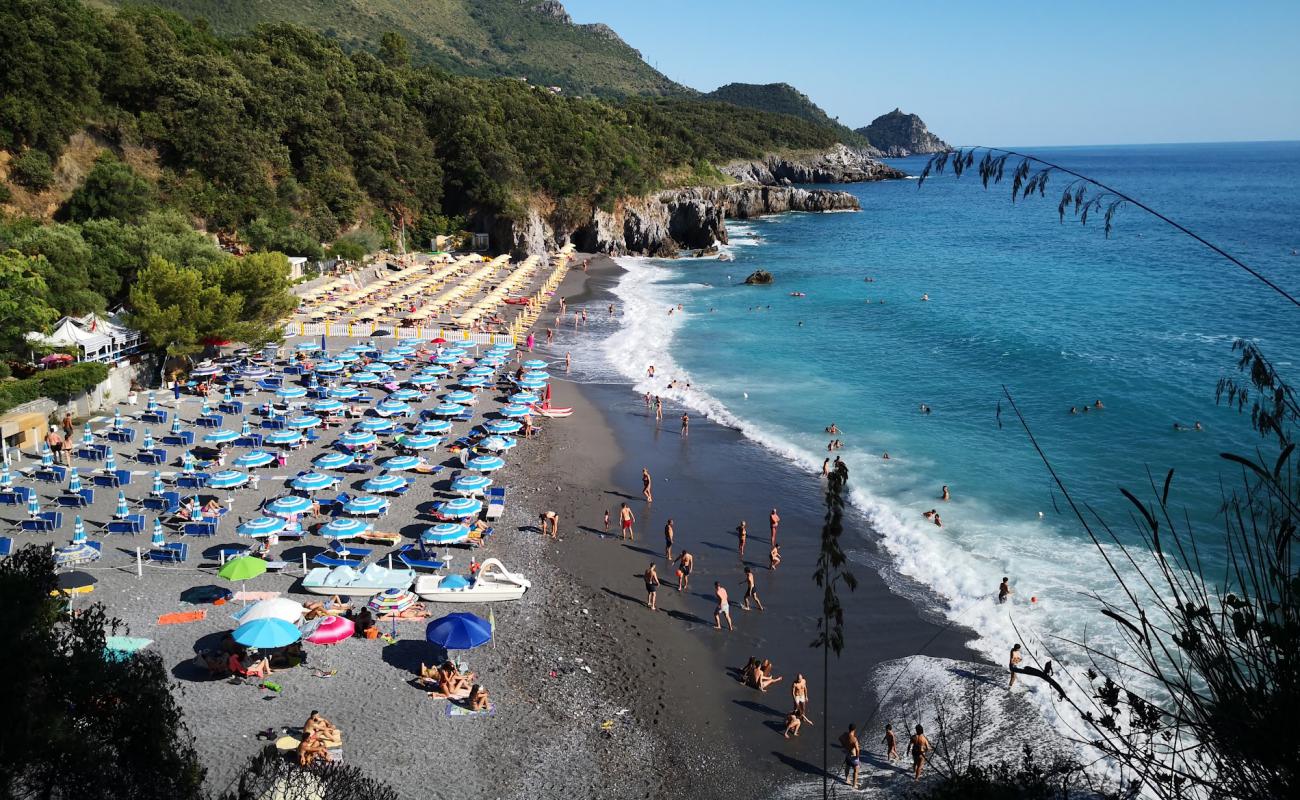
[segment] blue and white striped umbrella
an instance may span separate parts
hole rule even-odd
[[[8,462],[4,462],[3,464],[0,464],[0,488],[11,489],[13,485],[13,481]]]
[[[223,393],[223,402],[227,403],[231,403],[234,399],[232,390],[230,386],[226,386]]]
[[[492,355],[490,354],[479,359],[477,364],[484,366],[495,368],[498,368],[504,364],[507,360],[504,356]]]
[[[522,362],[522,367],[527,370],[538,370],[545,369],[548,365],[546,361],[539,359],[530,359]]]
[[[250,436],[252,432],[251,423],[248,416],[244,415],[242,419],[240,435],[245,437]]]
[[[544,371],[526,371],[521,377],[522,380],[535,380],[548,381],[551,379],[551,375]]]
[[[468,376],[460,379],[457,383],[459,386],[467,388],[477,388],[485,386],[487,383],[487,379],[480,377]]]
[[[123,491],[119,491],[118,494],[114,514],[114,518],[118,519],[122,519],[130,515],[130,511],[126,497]]]
[[[311,509],[312,502],[306,498],[296,495],[287,495],[275,499],[266,504],[264,508],[265,513],[277,516],[291,516],[303,514]]]
[[[476,446],[482,450],[499,453],[509,450],[517,445],[517,440],[512,437],[494,434],[480,441]]]
[[[321,374],[334,374],[343,371],[345,365],[339,361],[334,360],[324,361],[316,365],[314,371]]]
[[[173,417],[170,432],[173,435],[180,435],[182,431],[180,415]]]
[[[379,417],[366,417],[358,422],[354,427],[354,430],[365,432],[387,432],[392,430],[394,426],[393,421]]]
[[[263,438],[263,443],[273,445],[292,445],[301,441],[302,435],[299,431],[291,430],[276,430],[266,434]]]
[[[192,512],[191,521],[197,524],[201,524],[205,522],[205,514],[202,508],[202,504],[197,496],[195,496],[192,501]]]
[[[467,353],[465,348],[458,346],[451,346],[443,348],[442,353],[444,355],[450,355],[459,358],[463,358]]]
[[[218,444],[229,443],[240,437],[240,434],[234,431],[226,429],[218,429],[209,433],[204,436],[204,441],[208,443]]]
[[[156,469],[153,473],[150,494],[154,496],[159,496],[163,494],[165,490],[161,472]]]
[[[320,473],[312,472],[295,477],[291,483],[292,488],[302,491],[317,491],[327,489],[332,486],[337,482],[336,478],[332,476]]]
[[[208,484],[212,489],[229,489],[241,487],[248,483],[250,479],[246,473],[235,470],[223,470],[213,474],[209,479]]]
[[[72,540],[72,544],[81,544],[87,541],[87,537],[84,524],[81,516],[77,515],[74,519],[74,527]]]
[[[360,360],[360,355],[352,350],[345,350],[337,355],[334,359],[336,362],[349,363]]]
[[[466,468],[477,471],[484,472],[488,472],[498,470],[505,466],[504,460],[498,456],[486,455],[470,458],[465,464]]]
[[[408,401],[417,400],[422,396],[419,391],[412,389],[400,389],[389,394],[387,400],[392,401],[400,401],[404,402]]]
[[[521,391],[510,395],[509,399],[511,403],[530,405],[538,402],[541,398],[536,392],[530,391]]]
[[[355,458],[353,455],[339,452],[328,452],[314,459],[313,463],[316,467],[324,469],[340,469],[349,466],[355,462]]]
[[[396,492],[403,490],[409,485],[409,481],[401,476],[390,474],[380,474],[367,480],[361,487],[363,491],[381,494]]]
[[[40,454],[42,467],[53,467],[53,456],[52,452],[48,446],[42,443]]]
[[[153,529],[152,529],[154,540],[155,541],[162,538],[164,533],[163,524],[160,517],[155,517],[153,523]]]
[[[398,344],[391,348],[389,352],[408,356],[414,354],[422,343],[422,340],[409,338],[399,340]]]
[[[425,433],[416,433],[402,438],[401,443],[402,446],[413,450],[418,450],[429,449],[437,447],[442,440],[441,437]]]
[[[367,366],[367,370],[382,376],[393,372],[394,368],[389,364],[381,362],[373,362]]]
[[[98,560],[102,554],[98,548],[92,546],[89,542],[78,544],[72,544],[56,549],[53,555],[56,568],[68,567]]]
[[[220,374],[223,370],[219,365],[213,364],[198,366],[190,371],[191,377],[206,377]]]
[[[475,366],[465,372],[466,377],[478,377],[485,378],[489,377],[493,374],[493,370],[486,366]]]
[[[445,352],[443,354],[436,356],[433,360],[435,364],[444,365],[452,365],[457,364],[460,360],[461,356],[457,355],[453,355]]]
[[[330,389],[328,393],[329,397],[339,400],[348,400],[355,399],[362,396],[363,392],[356,387],[346,385]]]
[[[242,370],[241,373],[245,378],[252,380],[256,380],[267,377],[271,374],[269,368],[258,366],[251,366]]]
[[[410,413],[411,409],[408,403],[398,400],[393,400],[389,399],[381,402],[376,405],[374,410],[376,414],[387,417],[390,416],[404,416]]]
[[[416,387],[426,387],[436,385],[438,380],[435,376],[423,374],[417,374],[407,379],[406,383]]]
[[[402,353],[398,353],[391,350],[379,356],[378,361],[382,363],[391,364],[396,364],[406,360],[406,355]]]
[[[152,412],[157,410],[158,406],[155,392],[151,390],[147,393],[146,411]]]
[[[151,431],[146,430],[144,436],[142,449],[147,450],[152,450],[154,447],[154,440]]]
[[[253,450],[239,456],[233,460],[233,465],[245,468],[253,468],[265,466],[276,461],[274,454],[263,450]]]
[[[120,431],[123,427],[123,420],[120,409],[115,409],[114,413],[113,428]]]
[[[193,454],[190,450],[186,450],[182,457],[182,471],[187,474],[195,471],[196,465],[196,460]]]
[[[389,501],[384,498],[362,495],[349,500],[343,507],[344,512],[352,515],[367,516],[382,514],[388,510]]]
[[[310,409],[316,413],[329,413],[342,410],[346,407],[343,403],[336,399],[327,398],[318,400],[311,404]]]
[[[82,483],[77,466],[72,466],[69,471],[67,491],[74,494],[80,492],[82,488]],[[5,464],[5,477],[8,477],[8,468]]]
[[[480,494],[488,488],[494,481],[482,475],[464,475],[459,477],[451,483],[451,491],[464,494]]]
[[[383,469],[391,471],[401,471],[414,469],[422,465],[424,461],[418,457],[406,455],[400,455],[386,458],[379,464]]]
[[[467,497],[460,497],[436,505],[436,511],[443,516],[455,518],[466,518],[478,515],[483,510],[483,504],[478,500]]]
[[[456,390],[447,393],[443,398],[444,402],[450,403],[461,404],[461,405],[471,403],[475,401],[476,397],[473,393],[462,390]]]
[[[440,523],[425,530],[420,537],[422,543],[430,545],[443,545],[460,544],[468,541],[469,535],[469,529],[464,525],[456,523]]]
[[[103,469],[106,471],[115,471],[117,467],[116,459],[114,451],[111,445],[106,448],[104,459]]]
[[[423,375],[438,378],[447,376],[450,372],[446,366],[436,364],[426,366],[420,370],[419,375]]]
[[[351,382],[360,384],[377,383],[382,380],[378,374],[370,370],[366,370],[357,372],[351,375],[349,379]]]
[[[498,409],[497,413],[501,416],[508,419],[521,418],[533,414],[532,409],[524,405],[511,403]]]
[[[417,424],[415,430],[420,433],[438,434],[442,434],[451,430],[453,426],[451,421],[444,419],[422,421]]]
[[[155,520],[155,525],[152,532],[151,541],[152,548],[163,548],[166,544],[166,539],[164,530],[158,520]]]
[[[272,516],[262,516],[239,525],[236,529],[237,535],[253,537],[264,537],[279,533],[287,527],[287,521],[283,518]]]
[[[440,416],[457,416],[466,410],[465,407],[454,403],[443,403],[431,409],[431,413]]]
[[[288,419],[286,424],[293,429],[304,430],[315,427],[320,426],[323,422],[321,418],[313,415],[300,415]]]
[[[206,417],[211,415],[211,406],[206,398],[202,401],[201,408],[201,416]]]
[[[512,434],[517,432],[523,428],[522,424],[515,420],[494,420],[484,423],[483,427],[490,433],[497,434]]]
[[[88,421],[83,427],[82,442],[84,446],[92,446],[95,442],[94,434]]]
[[[320,344],[314,340],[300,342],[296,345],[296,349],[300,352],[315,352],[322,349]]]
[[[35,492],[28,495],[27,511],[32,518],[40,516],[40,506],[39,499]]]
[[[543,388],[546,386],[546,380],[534,378],[524,378],[516,382],[516,384],[519,388],[529,390],[535,390]]]
[[[346,350],[362,354],[366,354],[375,352],[375,347],[372,341],[369,341],[352,345]]]
[[[331,520],[319,529],[318,534],[333,539],[345,539],[360,536],[370,528],[368,524],[360,520],[351,518],[336,518]]]
[[[378,438],[374,433],[367,431],[349,431],[340,435],[336,441],[345,446],[354,448],[367,446],[378,443]]]
[[[298,399],[306,396],[307,391],[304,387],[296,385],[284,385],[275,391],[276,398],[287,400]]]

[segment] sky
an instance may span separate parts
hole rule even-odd
[[[931,130],[953,145],[1066,145],[1275,140],[1300,140],[1300,0],[1127,0],[1044,0],[977,5],[963,2],[848,0],[564,0],[575,23],[604,22],[669,78],[705,92],[730,82],[790,83],[843,123],[855,128],[896,107],[921,116]]]

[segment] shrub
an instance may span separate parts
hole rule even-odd
[[[41,191],[50,187],[54,181],[54,172],[50,157],[44,151],[36,149],[29,149],[15,159],[12,170],[12,174],[14,181],[32,190]]]
[[[0,413],[23,404],[44,397],[64,399],[91,390],[108,377],[108,365],[96,362],[83,362],[59,369],[42,371],[29,378],[0,384]]]

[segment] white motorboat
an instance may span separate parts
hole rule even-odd
[[[507,571],[497,558],[489,558],[484,561],[473,580],[457,574],[443,575],[422,575],[416,578],[413,590],[422,599],[435,602],[462,603],[476,603],[518,600],[532,584],[521,575]]]

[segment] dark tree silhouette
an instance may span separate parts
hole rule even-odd
[[[825,499],[827,508],[814,580],[823,592],[823,609],[818,625],[818,635],[810,646],[823,649],[823,796],[827,797],[829,790],[828,755],[829,745],[828,703],[829,699],[829,656],[832,650],[838,656],[842,651],[844,643],[843,622],[843,608],[838,593],[838,585],[842,583],[852,592],[857,584],[855,576],[845,568],[847,559],[839,540],[843,532],[843,514],[849,474],[847,466],[841,461],[828,475]]]

